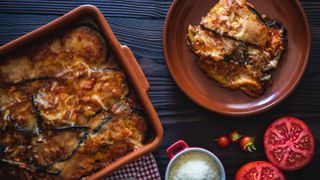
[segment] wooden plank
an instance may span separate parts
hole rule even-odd
[[[172,1],[145,0],[125,1],[116,0],[108,1],[100,1],[96,0],[79,2],[73,1],[17,1],[1,0],[0,5],[0,45],[8,42],[60,16],[80,4],[91,3],[100,7],[120,42],[128,45],[133,51],[150,82],[151,88],[149,94],[165,128],[165,136],[160,148],[154,153],[163,177],[168,160],[164,150],[178,139],[184,139],[191,145],[206,148],[219,156],[226,168],[228,179],[232,179],[236,171],[243,163],[255,160],[265,160],[262,144],[262,136],[267,125],[275,119],[285,115],[296,116],[306,121],[311,126],[318,142],[320,135],[320,68],[320,1],[314,0],[305,0],[301,1],[309,19],[312,36],[312,48],[309,64],[301,82],[297,88],[288,99],[271,110],[256,116],[241,118],[234,118],[222,116],[208,111],[200,107],[187,98],[175,84],[165,64],[162,48],[162,33],[164,18]],[[257,153],[242,153],[236,145],[222,151],[213,142],[214,138],[233,129],[237,129],[242,132],[257,136],[258,149]],[[320,152],[318,150],[314,159],[310,165],[299,171],[286,173],[287,179],[305,179],[306,173],[309,179],[320,179],[318,169]]]
[[[57,15],[61,15],[78,6],[82,4],[91,4],[97,6],[106,16],[111,17],[125,17],[154,18],[152,19],[159,18],[163,19],[166,15],[166,12],[169,8],[171,4],[171,0],[132,0],[119,0],[105,1],[101,0],[81,1],[55,1],[57,0],[49,1],[43,0],[35,1],[17,0],[13,1],[9,0],[0,0],[0,13],[21,14],[36,14]]]

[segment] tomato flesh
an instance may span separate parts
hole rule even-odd
[[[296,170],[301,168],[308,164],[312,160],[315,146],[314,142],[314,138],[309,127],[302,121],[298,119],[291,117],[285,117],[277,120],[270,125],[267,129],[264,135],[264,146],[265,152],[269,161],[275,165],[280,169],[288,171]]]
[[[285,178],[281,171],[276,168],[273,164],[263,161],[254,161],[256,162],[251,162],[244,165],[237,171],[235,178],[235,180],[285,180]]]

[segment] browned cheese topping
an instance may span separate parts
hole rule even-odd
[[[112,59],[108,59],[109,52],[105,41],[99,33],[89,26],[79,26],[67,30],[52,38],[15,55],[2,59],[0,65],[0,176],[13,176],[25,179],[35,178],[52,179],[77,179],[89,175],[143,145],[147,129],[145,118],[137,101],[127,82],[126,76]]]
[[[260,15],[253,7],[253,6],[244,0],[220,0],[201,20],[198,26],[189,25],[187,32],[187,42],[190,48],[198,57],[198,66],[206,73],[208,77],[215,80],[224,87],[231,89],[239,89],[243,91],[248,95],[254,97],[262,96],[268,86],[272,85],[272,81],[270,71],[276,69],[280,60],[284,54],[286,46],[286,35],[285,28],[278,22],[270,20],[265,16]]]

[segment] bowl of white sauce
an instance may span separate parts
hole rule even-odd
[[[166,150],[169,158],[171,159],[167,167],[165,176],[165,180],[225,180],[225,171],[223,166],[220,160],[214,154],[207,150],[202,148],[194,147],[190,147],[187,143],[182,140],[179,140],[171,146]]]

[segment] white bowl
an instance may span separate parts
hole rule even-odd
[[[220,176],[220,180],[224,180],[226,179],[225,175],[225,171],[223,166],[219,158],[209,151],[205,149],[197,147],[190,147],[182,140],[180,140],[178,141],[172,145],[167,149],[167,153],[170,159],[171,159],[167,167],[165,176],[165,180],[168,180],[171,168],[175,162],[181,155],[192,152],[198,152],[207,154],[208,156],[212,158],[217,165],[219,170]],[[178,153],[174,154],[172,154],[176,151],[178,151]],[[179,150],[180,148],[180,152]]]

